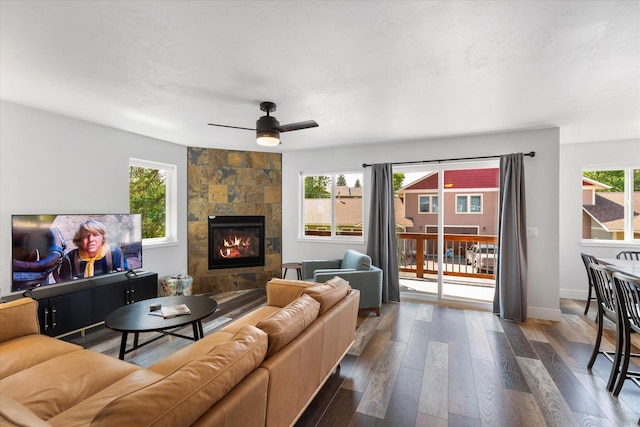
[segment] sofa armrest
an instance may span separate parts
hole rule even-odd
[[[316,274],[315,278],[317,282],[324,282],[335,276],[338,276],[348,281],[351,288],[356,289],[360,291],[360,302],[359,307],[362,309],[381,307],[382,303],[382,278],[383,272],[379,267],[371,266],[370,270],[364,271],[336,271]]]
[[[344,274],[357,271],[354,269],[319,269],[314,271],[313,278],[314,282],[323,283],[332,278],[336,276],[340,276],[340,274]],[[317,279],[320,277],[322,279]]]
[[[37,313],[38,307],[38,302],[30,298],[21,298],[7,303],[0,304],[0,329],[0,343],[5,342],[23,336],[41,333]]]
[[[305,260],[301,261],[301,268],[302,276],[303,280],[312,280],[314,276],[314,271],[320,269],[339,269],[341,266],[342,260],[338,259],[334,259],[330,260]]]

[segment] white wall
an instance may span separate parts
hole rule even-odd
[[[143,248],[144,269],[164,275],[187,270],[186,196],[187,147],[32,109],[3,101],[0,107],[0,294],[9,295],[11,288],[11,214],[39,214],[78,213],[85,214],[129,212],[128,176],[129,158],[131,157],[178,165],[178,245],[159,248]]]
[[[367,245],[350,245],[298,241],[298,212],[299,172],[321,172],[347,170],[362,170],[362,163],[376,163],[479,156],[535,151],[535,158],[525,158],[527,194],[527,226],[539,228],[539,237],[529,239],[528,308],[529,317],[556,320],[560,318],[559,303],[559,261],[558,250],[559,220],[558,215],[559,205],[558,181],[559,177],[559,128],[539,130],[488,134],[413,142],[359,146],[332,149],[289,152],[283,154],[283,224],[292,224],[283,228],[283,262],[307,259],[340,258],[347,247],[364,251]],[[368,186],[370,169],[366,168],[364,186]],[[365,221],[369,214],[369,202],[365,201]]]
[[[561,166],[559,183],[560,191],[560,237],[559,241],[560,253],[560,297],[586,300],[588,293],[586,270],[580,256],[581,252],[589,253],[593,255],[608,258],[614,258],[616,253],[621,250],[640,250],[640,245],[626,245],[614,242],[607,242],[603,241],[590,243],[581,243],[582,231],[582,170],[605,167],[640,167],[640,140],[627,140],[592,143],[562,145],[560,151],[560,162]]]

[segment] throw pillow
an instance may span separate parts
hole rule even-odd
[[[339,301],[343,299],[349,292],[351,288],[348,281],[336,276],[324,283],[320,284],[304,289],[303,293],[312,297],[320,303],[319,315],[324,313]]]

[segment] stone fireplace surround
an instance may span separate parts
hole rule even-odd
[[[281,203],[282,166],[280,153],[249,152],[228,150],[195,148],[188,149],[187,173],[188,185],[188,272],[193,278],[192,293],[217,293],[265,286],[266,282],[272,278],[280,276],[282,226]],[[232,216],[237,215],[265,215],[265,265],[252,267],[208,269],[208,218],[212,215]]]

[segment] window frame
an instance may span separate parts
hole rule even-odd
[[[421,214],[437,214],[438,212],[437,207],[437,203],[436,204],[436,208],[434,211],[434,206],[433,202],[434,198],[437,202],[438,201],[438,195],[434,194],[419,194],[418,197],[418,213]],[[421,200],[422,198],[426,198],[428,197],[429,199],[429,211],[424,211],[421,209],[422,203],[421,205]]]
[[[142,243],[143,247],[153,247],[172,246],[178,244],[177,233],[178,228],[177,223],[178,210],[177,201],[177,165],[142,159],[134,158],[129,158],[129,171],[131,167],[138,167],[161,170],[165,173],[165,236],[160,238],[143,238]]]
[[[592,167],[586,166],[581,169],[580,183],[585,176],[585,172],[612,171],[624,171],[624,178],[623,205],[624,213],[623,240],[607,239],[599,239],[595,238],[587,239],[581,237],[581,244],[588,246],[604,246],[637,245],[640,241],[640,239],[634,239],[633,221],[634,215],[634,171],[640,170],[640,165],[635,164],[631,165],[594,166]],[[584,211],[584,204],[580,203],[580,209],[581,215]],[[580,195],[585,188],[580,184]],[[595,190],[593,195],[595,199]],[[583,200],[582,196],[579,200]]]
[[[298,241],[314,241],[352,243],[364,243],[366,230],[365,205],[366,200],[364,179],[366,175],[361,171],[343,170],[345,171],[304,172],[300,172],[299,177],[299,204]],[[336,230],[336,214],[335,203],[331,203],[331,224],[327,227],[330,232],[330,236],[314,236],[305,234],[305,179],[309,177],[328,176],[331,181],[331,187],[330,200],[337,201],[337,195],[336,189],[337,185],[337,178],[341,175],[357,175],[362,189],[362,201],[362,232],[360,236],[337,235]]]
[[[470,194],[455,194],[455,214],[471,214],[478,215],[483,214],[484,208],[484,201],[483,194],[475,193]],[[480,197],[479,210],[477,211],[473,211],[471,201],[473,197]],[[466,211],[458,210],[459,205],[458,202],[458,197],[462,197],[466,198]]]

